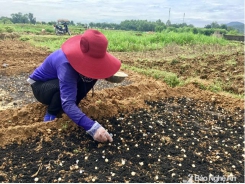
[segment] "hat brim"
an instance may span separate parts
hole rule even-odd
[[[121,62],[117,58],[110,54],[110,53],[106,52],[105,56],[101,58],[95,58],[90,56],[85,53],[82,52],[80,46],[80,42],[82,35],[78,35],[68,39],[67,41],[63,43],[61,47],[69,62],[74,69],[79,73],[87,77],[95,79],[104,79],[109,77],[113,75],[119,70],[121,66]]]

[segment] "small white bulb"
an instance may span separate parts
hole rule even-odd
[[[122,165],[125,165],[126,160],[122,159]]]

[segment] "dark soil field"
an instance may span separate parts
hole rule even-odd
[[[194,58],[184,58],[179,55],[185,51],[178,49],[173,52],[156,51],[142,54],[136,53],[114,53],[125,64],[142,68],[156,68],[175,73],[182,79],[189,77],[199,79],[180,87],[171,87],[162,81],[150,78],[128,70],[123,70],[130,75],[123,83],[115,85],[104,81],[98,81],[95,88],[95,94],[92,98],[90,93],[79,105],[83,112],[103,125],[113,136],[113,143],[97,143],[63,113],[57,120],[47,123],[42,122],[46,107],[35,100],[32,95],[30,86],[26,82],[26,78],[42,61],[50,52],[16,40],[5,40],[0,42],[0,114],[0,182],[28,183],[39,182],[63,182],[115,183],[122,182],[141,183],[198,182],[229,182],[244,183],[244,100],[227,93],[215,93],[203,88],[215,80],[225,82],[224,91],[238,95],[243,95],[244,54],[242,50],[230,50],[229,54],[216,55],[207,51],[205,57],[201,54],[196,53]]]

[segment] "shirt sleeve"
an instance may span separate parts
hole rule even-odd
[[[95,122],[88,117],[80,110],[76,104],[77,88],[77,83],[79,75],[78,74],[70,65],[69,63],[65,63],[61,65],[60,65],[58,69],[57,70],[57,75],[59,80],[61,101],[63,110],[68,116],[70,118],[78,125],[82,127],[87,131],[88,130],[93,126]]]

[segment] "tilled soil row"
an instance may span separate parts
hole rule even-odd
[[[243,173],[244,169],[242,153],[243,135],[243,109],[237,108],[232,113],[211,103],[184,97],[172,97],[154,101],[145,101],[145,105],[149,108],[142,108],[127,114],[121,113],[116,117],[110,118],[102,118],[103,122],[108,122],[104,125],[113,136],[114,142],[103,144],[94,141],[81,129],[69,122],[66,126],[60,127],[60,131],[56,131],[55,126],[50,126],[56,122],[45,124],[46,134],[40,131],[20,144],[14,143],[1,148],[0,175],[0,181],[5,182],[114,182],[185,182],[183,181],[202,182],[201,177],[208,177],[210,182],[224,182],[218,176],[226,177],[225,182],[244,182]]]

